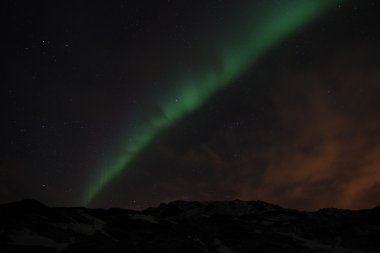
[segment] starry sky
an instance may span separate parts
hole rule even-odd
[[[211,0],[207,1],[171,0],[85,1],[5,1],[1,12],[7,21],[2,46],[5,62],[2,85],[2,120],[0,164],[0,203],[29,198],[34,198],[54,206],[117,207],[139,209],[178,199],[203,201],[218,200],[261,200],[304,210],[313,210],[324,207],[352,208],[370,208],[380,203],[380,30],[377,26],[380,5],[377,1],[347,0]]]

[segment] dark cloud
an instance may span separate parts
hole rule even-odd
[[[330,206],[348,208],[361,208],[368,207],[378,204],[378,197],[368,198],[373,192],[378,192],[380,180],[380,131],[380,121],[378,117],[378,98],[380,90],[380,65],[373,64],[370,60],[374,55],[368,54],[358,56],[354,53],[345,52],[328,66],[308,73],[298,74],[285,80],[287,89],[275,94],[279,120],[276,139],[271,147],[258,151],[270,160],[261,179],[260,186],[256,187],[246,184],[239,188],[239,195],[245,198],[255,196],[272,201],[297,207],[310,209]]]
[[[301,209],[315,209],[325,207],[356,208],[367,208],[378,204],[380,181],[380,120],[378,116],[380,87],[380,66],[374,62],[376,48],[366,45],[367,52],[354,52],[361,46],[355,45],[330,58],[330,63],[302,71],[288,70],[278,77],[279,87],[272,95],[275,123],[268,129],[268,133],[258,139],[257,129],[236,131],[231,135],[217,133],[206,143],[183,150],[177,150],[166,147],[160,149],[161,154],[165,159],[177,161],[178,170],[171,168],[173,173],[177,173],[191,182],[191,187],[185,187],[189,199],[213,199],[224,198],[259,199]],[[200,175],[208,175],[204,177],[185,176],[178,171],[199,170]],[[180,188],[184,185],[178,186],[175,180],[170,183]]]

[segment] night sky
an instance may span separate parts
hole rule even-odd
[[[312,210],[324,207],[351,208],[370,208],[380,203],[380,28],[380,3],[376,1],[349,0],[159,0],[109,1],[4,1],[1,13],[6,20],[1,43],[3,54],[0,173],[0,203],[32,198],[54,206],[117,207],[139,209],[178,199],[203,201],[220,200],[261,200],[293,208]]]

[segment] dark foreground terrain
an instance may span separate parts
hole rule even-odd
[[[0,205],[0,252],[166,252],[218,252],[222,253],[237,252],[343,252],[380,252],[380,206],[374,209],[355,211],[332,209],[323,209],[316,212],[301,212],[258,201],[202,202],[193,202],[177,201],[139,212],[135,211],[118,209],[55,208],[48,207],[34,200],[26,200],[19,202]]]

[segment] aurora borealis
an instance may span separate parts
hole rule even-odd
[[[130,161],[156,136],[161,129],[171,125],[175,122],[201,106],[203,102],[218,90],[229,84],[269,50],[282,40],[314,19],[329,7],[336,3],[327,0],[319,1],[290,1],[285,7],[286,11],[277,9],[270,5],[266,7],[262,20],[252,25],[248,24],[243,34],[239,35],[238,44],[230,47],[219,48],[220,65],[218,70],[207,70],[197,74],[194,79],[187,77],[180,81],[179,87],[173,92],[178,99],[169,101],[166,99],[160,104],[163,114],[157,115],[152,115],[147,125],[140,126],[141,130],[137,133],[132,133],[132,140],[128,141],[124,149],[126,153],[119,157],[108,167],[103,169],[100,175],[91,185],[88,193],[85,198],[84,205],[89,204],[96,195],[102,188],[106,184],[125,169]]]
[[[337,0],[268,0],[242,1],[224,0],[196,1],[119,1],[112,3],[32,3],[10,2],[7,8],[9,23],[6,39],[8,69],[2,142],[3,153],[0,165],[0,202],[24,198],[36,198],[54,205],[82,205],[92,207],[123,207],[139,209],[176,199],[201,200],[259,199],[295,208],[312,209],[329,206],[349,208],[362,208],[374,205],[380,191],[379,156],[379,101],[378,71],[379,33],[376,25],[378,5],[375,1]]]

